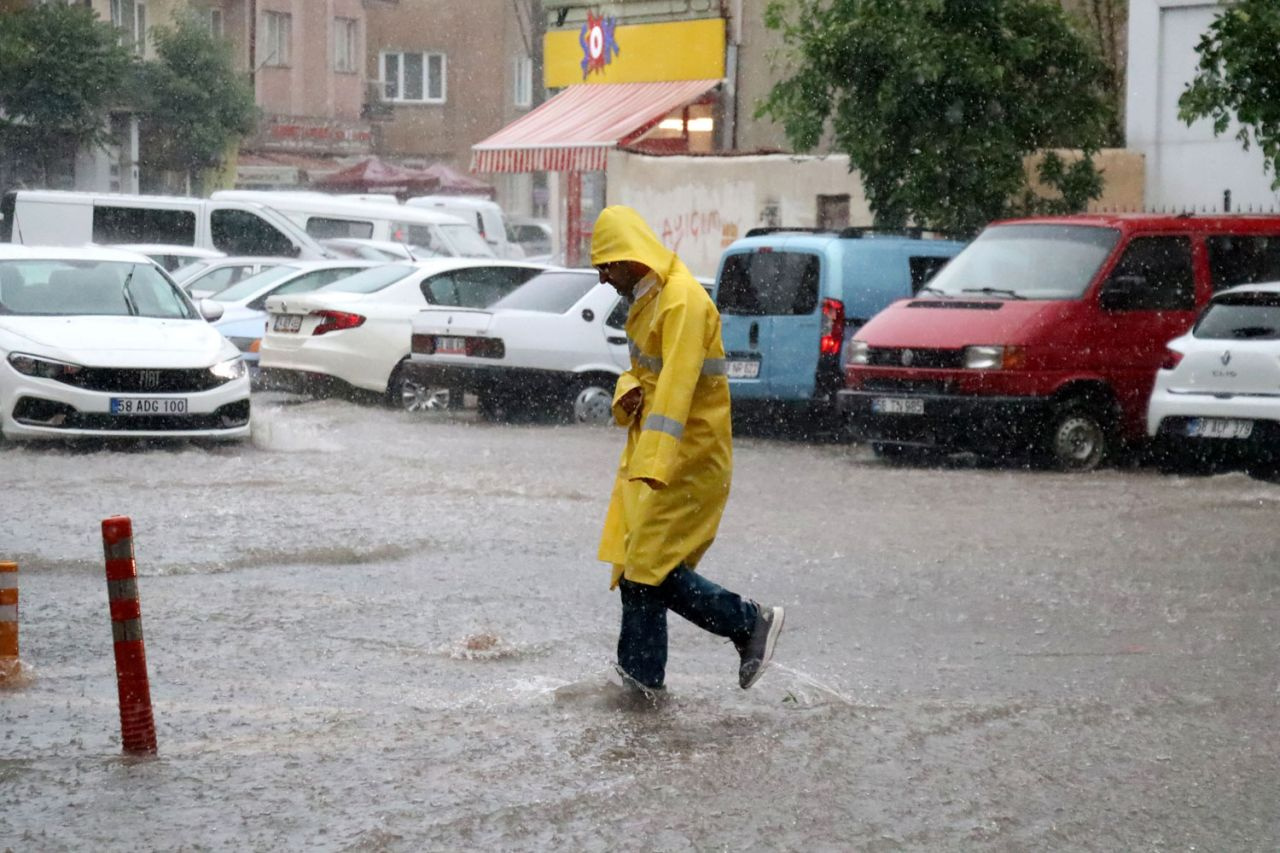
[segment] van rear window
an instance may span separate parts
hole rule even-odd
[[[717,306],[722,313],[753,316],[774,315],[805,315],[813,313],[817,308],[821,262],[818,255],[804,252],[786,252],[761,251],[733,254],[727,257],[721,272],[718,288]]]

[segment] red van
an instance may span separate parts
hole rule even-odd
[[[870,442],[879,455],[894,455],[912,447],[926,446],[991,454],[1028,451],[1063,470],[1092,470],[1120,443],[1143,440],[1148,397],[1169,340],[1184,333],[1215,290],[1242,283],[1280,280],[1280,215],[1165,215],[1133,214],[1033,218],[994,223],[925,285],[917,297],[896,302],[864,324],[850,344],[839,405],[849,417],[854,436]]]

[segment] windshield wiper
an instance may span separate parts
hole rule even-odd
[[[1013,299],[1025,300],[1027,297],[1013,290],[987,287],[979,288],[963,288],[961,292],[970,292],[981,293],[991,295],[1003,295]]]
[[[122,286],[123,296],[127,307],[131,316],[138,316],[139,312],[131,291],[131,282],[137,265],[133,265],[123,281]]]
[[[954,298],[954,294],[952,294],[934,287],[927,285],[925,285],[920,288],[919,292],[926,292],[950,298]]]
[[[1253,327],[1242,327],[1231,330],[1233,337],[1241,339],[1255,338],[1275,335],[1276,331],[1273,327],[1255,326]]]

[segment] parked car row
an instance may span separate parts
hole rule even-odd
[[[896,456],[927,448],[988,454],[1031,453],[1064,470],[1091,470],[1120,448],[1152,440],[1175,459],[1202,447],[1236,457],[1260,472],[1280,468],[1280,217],[1130,216],[1055,217],[994,223],[969,245],[910,234],[759,229],[727,248],[716,280],[706,283],[720,309],[734,406],[787,405],[845,417],[852,433],[881,455]],[[140,255],[94,248],[22,252],[12,247],[15,266],[0,275],[0,313],[21,315],[0,325],[19,338],[0,351],[67,364],[51,372],[63,385],[89,363],[20,348],[35,337],[12,324],[67,331],[77,324],[42,319],[87,314],[119,321],[209,319],[239,353],[239,370],[278,387],[326,393],[355,390],[409,409],[432,408],[474,393],[484,417],[508,418],[539,414],[586,422],[608,420],[613,381],[631,362],[624,328],[627,304],[591,272],[492,259],[336,260],[258,259],[262,267],[198,304]],[[79,422],[68,410],[20,422],[0,386],[4,433],[33,434]],[[245,259],[211,257],[186,282],[234,267]],[[133,298],[145,277],[148,299],[176,301],[173,316]],[[109,260],[130,271],[114,277],[80,270]],[[182,411],[200,412],[196,397],[185,396]],[[93,297],[83,294],[91,281],[105,290]],[[76,404],[55,394],[48,403]]]

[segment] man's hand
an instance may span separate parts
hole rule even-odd
[[[628,417],[634,417],[641,410],[643,402],[643,392],[642,388],[637,387],[628,392],[618,401],[617,405],[626,413]]]

